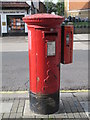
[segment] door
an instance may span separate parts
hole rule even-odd
[[[60,42],[59,41],[58,36],[59,36],[57,31],[42,31],[37,29],[36,32],[36,36],[37,40],[36,49],[37,53],[36,57],[37,71],[36,69],[37,75],[37,94],[41,94],[39,93],[46,94],[51,94],[56,93],[59,89],[60,85],[59,87],[60,82],[59,84],[60,77],[59,79],[60,75],[60,68],[58,66],[60,62],[60,59],[58,59],[60,55],[59,52],[59,48],[58,46]],[[43,39],[42,37],[43,35]]]

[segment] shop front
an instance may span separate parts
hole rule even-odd
[[[22,35],[26,35],[28,33],[27,26],[23,21],[22,19],[23,17],[29,15],[27,14],[31,14],[27,11],[29,11],[30,5],[29,5],[25,2],[2,2],[2,10],[0,10],[0,17],[1,15],[0,19],[1,17],[0,21],[1,19],[0,34],[3,36],[7,36],[7,35],[11,36]]]
[[[18,15],[20,16],[16,15],[7,15],[7,33],[10,35],[17,34],[15,35],[20,35],[21,33],[21,35],[25,33],[25,25],[22,19],[24,16],[25,15]]]

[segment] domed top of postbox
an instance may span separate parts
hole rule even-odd
[[[36,25],[46,27],[55,27],[59,25],[64,21],[64,17],[56,15],[51,14],[47,14],[43,13],[45,14],[36,14],[24,17],[23,16],[23,20],[26,24],[27,22],[27,25]]]

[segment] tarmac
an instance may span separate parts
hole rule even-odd
[[[0,119],[4,120],[6,119],[10,120],[10,119],[14,120],[15,119],[21,119],[25,120],[26,119],[30,120],[34,119],[41,120],[46,120],[44,119],[53,120],[51,119],[55,120],[59,119],[60,120],[81,120],[89,120],[90,118],[90,101],[88,96],[89,92],[88,90],[60,90],[60,100],[59,111],[57,113],[53,114],[46,115],[36,114],[30,110],[30,106],[29,93],[28,91],[0,91]],[[24,45],[22,48],[23,44],[26,44],[27,46],[27,37],[25,37],[25,41],[20,43],[22,45],[20,49],[19,42],[19,41],[15,41],[14,39],[12,43],[10,41],[10,44],[8,39],[8,43],[6,37],[2,39],[5,39],[2,43],[2,45],[3,45],[3,42],[5,42],[6,46],[2,46],[2,48],[3,47],[2,51],[13,51],[17,50],[17,48],[22,51],[23,50],[27,51],[29,49]],[[84,48],[87,49],[88,49],[87,44],[83,44],[83,42],[85,42],[89,41],[89,35],[83,35],[77,34],[79,35],[74,35],[74,48],[74,50],[76,46],[78,50],[79,49],[80,45],[75,43],[76,42],[80,43],[82,39],[82,46],[81,44],[80,44],[83,50]],[[18,45],[15,49],[13,46],[15,42],[19,43],[18,44]],[[10,47],[11,45],[12,44],[12,47]],[[12,38],[13,37],[9,38],[12,39]],[[22,39],[22,37],[19,38]],[[1,41],[2,38],[0,38]]]

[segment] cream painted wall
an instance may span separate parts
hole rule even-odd
[[[74,16],[72,17],[78,16],[82,18],[88,17],[90,13],[90,10],[79,10],[81,11],[78,10],[76,11],[69,11],[67,15],[68,16]]]
[[[1,14],[1,27],[2,27],[1,31],[2,29],[1,33],[7,33],[7,25],[7,21],[6,14]],[[6,25],[3,26],[2,23],[5,22],[6,24]]]
[[[80,16],[82,18],[88,17],[90,13],[90,10],[89,9],[85,10],[71,10],[70,12],[69,7],[69,1],[72,2],[77,2],[81,1],[84,2],[88,2],[88,0],[64,0],[64,7],[65,11],[64,9],[65,13],[65,17],[67,17],[71,15],[71,16],[75,17],[76,16]]]

